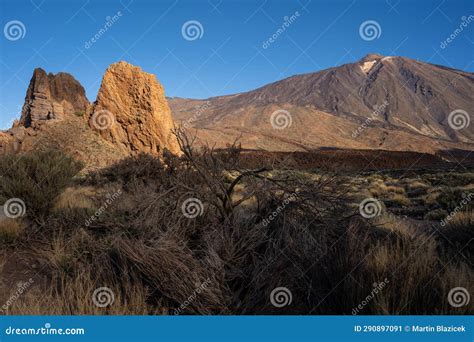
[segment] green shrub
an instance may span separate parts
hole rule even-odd
[[[473,202],[469,200],[465,201],[466,198],[471,198],[470,191],[457,189],[448,188],[441,193],[437,199],[438,203],[441,207],[449,212],[453,211],[457,207],[463,206],[462,210],[464,211],[470,209],[474,208]],[[464,202],[468,202],[466,203],[463,205]]]
[[[442,247],[445,253],[449,255],[449,260],[456,259],[460,259],[461,261],[468,260],[472,260],[472,256],[474,255],[474,244],[472,243],[474,222],[474,211],[462,211],[454,214],[443,219],[438,232],[438,236]]]
[[[95,185],[106,184],[110,182],[129,183],[136,180],[143,180],[160,179],[164,173],[164,165],[160,159],[148,154],[142,153],[140,155],[128,157],[120,161],[116,165],[112,165],[104,169],[94,173],[91,173],[88,177],[88,183]]]
[[[71,183],[72,179],[82,168],[82,163],[76,161],[71,157],[58,150],[50,150],[27,153],[20,155],[8,155],[0,158],[0,203],[4,203],[8,200],[14,198],[20,199],[25,203],[26,209],[26,214],[33,218],[37,218],[46,216],[51,208],[56,197]]]
[[[426,213],[424,216],[424,220],[435,221],[441,220],[445,218],[448,214],[445,209],[436,209]]]

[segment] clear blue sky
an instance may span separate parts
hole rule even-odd
[[[378,0],[338,0],[328,1],[308,0],[278,1],[274,0],[236,1],[209,0],[179,1],[125,0],[118,1],[78,0],[0,0],[1,28],[14,19],[24,24],[25,32],[20,26],[20,36],[4,32],[0,39],[0,128],[7,128],[19,114],[30,78],[35,67],[41,67],[49,72],[69,72],[83,84],[90,101],[95,100],[101,77],[108,65],[119,60],[125,60],[155,74],[164,86],[167,96],[202,98],[245,91],[295,74],[306,73],[357,60],[369,52],[376,52],[386,55],[400,55],[468,71],[474,71],[474,19],[444,50],[439,45],[460,26],[464,16],[474,15],[474,0]],[[360,25],[367,20],[377,21],[382,33],[374,40],[362,40],[359,31]],[[194,40],[183,39],[182,25],[191,20],[198,21],[203,27],[202,37]],[[106,24],[107,18],[115,15],[120,11],[121,15],[101,37],[86,50],[85,45]],[[262,45],[283,25],[285,16],[290,17],[298,11],[299,15],[292,22],[265,50]]]

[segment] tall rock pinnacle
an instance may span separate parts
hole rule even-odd
[[[176,139],[172,133],[173,121],[163,88],[154,75],[145,72],[139,67],[122,61],[109,66],[103,77],[100,89],[90,119],[90,126],[99,131],[102,137],[132,153],[143,152],[159,154],[166,148],[173,153],[178,153],[179,149]]]
[[[89,103],[85,95],[85,91],[81,84],[69,74],[65,73],[52,74],[52,73],[47,74],[42,68],[35,69],[28,88],[21,114],[20,123],[22,126],[29,127],[40,121],[59,119],[63,119],[65,116],[77,113],[85,114]]]

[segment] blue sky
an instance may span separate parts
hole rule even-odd
[[[209,0],[167,0],[163,1],[141,0],[94,1],[82,0],[1,0],[0,15],[3,34],[0,38],[0,128],[10,127],[13,119],[18,118],[30,78],[35,67],[41,67],[48,72],[64,71],[72,74],[85,88],[89,100],[95,100],[102,75],[109,64],[122,60],[141,66],[144,70],[155,74],[164,86],[167,96],[203,98],[246,91],[295,74],[308,73],[360,59],[369,52],[376,52],[386,55],[400,55],[468,71],[474,71],[474,19],[444,49],[440,46],[470,15],[474,15],[474,1],[470,0],[378,0],[295,0],[291,1],[275,0],[235,1]],[[199,35],[183,37],[182,26],[189,21],[197,21],[203,28],[197,27]],[[359,28],[366,21],[376,21],[376,35],[362,37]],[[99,33],[109,19],[116,15],[116,19],[105,32]],[[86,46],[97,33],[100,39]],[[15,24],[20,30],[15,32]],[[273,42],[267,42],[273,36]]]

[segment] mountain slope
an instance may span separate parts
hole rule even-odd
[[[294,76],[265,86],[250,92],[201,100],[171,98],[169,102],[176,120],[196,129],[198,137],[202,143],[207,142],[221,146],[240,136],[244,147],[278,150],[291,150],[312,149],[320,147],[373,148],[430,152],[451,148],[474,149],[474,124],[455,131],[448,123],[449,114],[456,110],[471,111],[473,107],[474,74],[425,63],[402,57],[385,57],[371,53],[359,61],[314,73]]]

